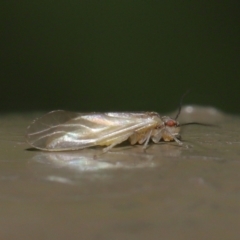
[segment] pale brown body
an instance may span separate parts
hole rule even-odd
[[[59,151],[80,149],[92,146],[107,146],[103,151],[107,151],[116,145],[128,139],[132,145],[137,144],[144,144],[144,148],[148,145],[149,139],[156,143],[162,139],[164,141],[170,141],[174,140],[180,144],[182,143],[178,140],[180,130],[178,122],[168,117],[161,117],[157,112],[129,113],[78,113],[63,111],[60,110],[51,112],[35,120],[28,128],[26,138],[28,143],[35,148],[47,151]]]

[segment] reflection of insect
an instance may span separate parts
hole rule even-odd
[[[76,113],[59,110],[51,112],[35,120],[27,129],[27,134],[26,139],[29,144],[35,148],[47,151],[54,151],[75,150],[98,145],[103,146],[107,146],[102,150],[105,152],[117,145],[128,139],[132,145],[137,144],[144,144],[143,147],[146,148],[151,139],[155,144],[161,140],[166,141],[171,141],[173,140],[180,144],[183,144],[177,139],[180,137],[179,133],[180,127],[179,123],[175,120],[165,116],[161,117],[158,113],[154,112],[126,113],[128,112],[98,113]]]

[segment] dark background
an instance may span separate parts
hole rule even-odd
[[[210,105],[231,113],[239,113],[240,97],[240,53],[239,49],[240,37],[239,17],[240,13],[240,1],[213,1],[209,0],[195,1],[180,1],[172,0],[164,1],[152,0],[148,1],[138,0],[85,1],[77,0],[33,0],[13,1],[1,1],[0,12],[1,35],[0,39],[1,49],[0,89],[1,99],[0,112],[64,109],[80,111],[122,111],[153,110],[161,112],[171,111],[178,107],[180,97],[190,88],[192,92],[184,99],[184,103],[189,104]]]

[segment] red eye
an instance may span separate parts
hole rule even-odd
[[[176,126],[177,125],[176,121],[169,119],[171,120],[166,121],[165,124],[166,126],[171,127]]]

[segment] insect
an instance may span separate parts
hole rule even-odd
[[[93,146],[107,146],[102,150],[106,152],[115,146],[129,139],[131,145],[138,144],[143,144],[143,148],[147,147],[150,140],[157,144],[160,140],[167,141],[175,141],[180,145],[183,143],[179,140],[180,136],[180,126],[176,119],[165,116],[161,117],[157,112],[141,112],[137,113],[123,112],[95,113],[76,113],[60,110],[56,111],[53,111],[33,121],[27,129],[26,140],[33,147],[41,150],[50,151],[60,151],[81,149]]]

